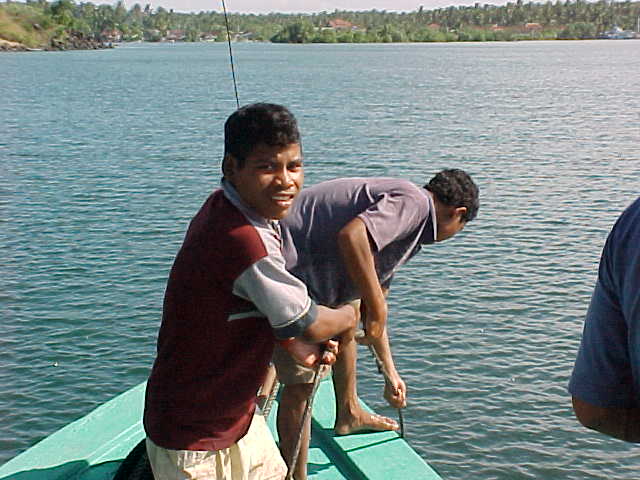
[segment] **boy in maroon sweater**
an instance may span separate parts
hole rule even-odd
[[[280,341],[300,361],[309,365],[336,360],[337,342],[328,342],[329,354],[323,359],[319,343],[340,335],[352,335],[356,320],[355,309],[349,305],[334,309],[316,305],[309,296],[305,285],[285,269],[279,220],[287,214],[303,184],[303,157],[296,120],[285,107],[271,104],[254,104],[243,107],[229,117],[225,125],[225,149],[222,188],[213,192],[190,223],[184,242],[175,259],[166,288],[156,359],[147,386],[144,419],[148,453],[156,479],[217,479],[221,478],[282,479],[286,473],[286,468],[261,416],[256,414],[256,393],[266,374],[275,341]]]

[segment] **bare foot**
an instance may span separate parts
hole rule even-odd
[[[393,419],[376,414],[372,414],[362,410],[353,415],[343,420],[336,420],[334,427],[335,435],[347,435],[357,433],[361,433],[379,431],[398,430],[400,425]]]

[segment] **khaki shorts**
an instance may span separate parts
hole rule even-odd
[[[225,449],[214,451],[197,451],[165,449],[156,445],[148,437],[146,441],[147,451],[154,476],[156,480],[279,480],[285,479],[287,471],[286,465],[261,414],[255,414],[247,434],[235,444]]]
[[[281,384],[286,385],[312,383],[316,369],[306,367],[297,363],[291,355],[282,347],[277,342],[276,344],[272,358],[272,362],[275,367],[278,379]],[[325,378],[331,371],[331,367],[324,365],[320,372],[321,378]]]
[[[295,361],[289,353],[277,343],[276,344],[271,362],[274,364],[279,382],[284,385],[288,385],[309,383],[313,383],[314,374],[315,370],[301,365]],[[324,366],[320,373],[322,379],[328,376],[331,371],[331,367]],[[360,305],[360,299],[350,302],[355,308],[359,309]]]

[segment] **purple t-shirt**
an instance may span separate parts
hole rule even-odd
[[[351,282],[337,245],[337,233],[350,221],[357,216],[364,222],[373,244],[376,269],[381,284],[388,287],[396,269],[418,252],[423,244],[433,243],[436,237],[433,201],[428,191],[406,180],[387,178],[343,178],[324,182],[302,190],[288,216],[280,222],[283,234],[284,253],[287,269],[306,284],[311,297],[318,303],[329,306],[336,306],[360,298],[356,286]]]
[[[607,239],[601,258],[597,281],[585,321],[583,337],[569,385],[569,390],[572,395],[595,406],[628,408],[640,406],[640,197],[620,216]]]

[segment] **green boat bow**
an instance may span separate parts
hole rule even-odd
[[[141,421],[145,387],[142,383],[98,407],[86,416],[62,428],[0,467],[0,480],[112,480],[121,462],[145,436]],[[387,480],[400,479],[441,480],[440,476],[395,432],[378,432],[339,436],[334,435],[335,403],[331,381],[324,381],[320,384],[313,406],[312,437],[309,454],[308,467],[310,480]],[[274,405],[268,419],[269,425],[277,440],[275,430],[275,414],[278,405]]]

